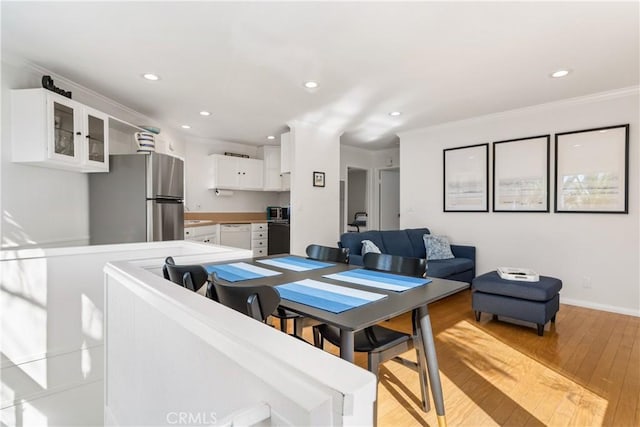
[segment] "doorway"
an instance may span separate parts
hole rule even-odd
[[[351,167],[347,167],[346,210],[346,224],[349,224],[353,222],[357,212],[368,212],[368,171],[369,170]],[[361,226],[359,231],[363,231],[367,228]]]
[[[400,227],[400,210],[399,212],[400,199],[399,195],[400,191],[400,183],[399,168],[394,168],[390,169],[383,169],[379,170],[379,230],[398,230]]]

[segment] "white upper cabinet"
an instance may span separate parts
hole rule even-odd
[[[12,90],[11,115],[12,150],[12,161],[35,165],[84,172],[108,172],[108,115],[83,105],[75,101],[44,89],[25,89],[21,90]]]
[[[209,184],[209,189],[255,190],[263,190],[263,160],[221,155],[217,154],[213,154],[209,156],[212,163],[211,174],[211,178]]]
[[[289,191],[288,179],[285,180],[283,175],[281,172],[281,149],[277,146],[263,146],[264,168],[264,191]]]
[[[281,150],[280,173],[284,174],[291,172],[291,163],[292,151],[291,136],[290,132],[286,132],[281,135],[281,144],[280,146]]]

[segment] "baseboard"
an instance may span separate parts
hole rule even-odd
[[[635,310],[621,307],[595,303],[588,301],[572,299],[562,298],[561,296],[561,304],[565,304],[604,311],[620,314],[633,316],[640,317],[640,310]]]

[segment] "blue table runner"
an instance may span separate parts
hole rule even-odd
[[[295,256],[284,256],[286,257],[281,257],[257,260],[257,262],[293,271],[306,271],[329,267],[336,264],[308,259]]]
[[[278,275],[282,274],[282,273],[242,262],[235,262],[237,263],[210,265],[204,265],[205,268],[209,274],[215,272],[220,279],[230,282],[234,282],[254,279]]]
[[[277,286],[276,287],[280,294],[281,298],[334,313],[339,313],[368,304],[387,297],[387,295],[369,292],[335,285],[310,279],[305,279],[299,281]]]
[[[432,279],[424,278],[420,278],[389,273],[364,269],[355,269],[338,273],[322,276],[330,279],[388,290],[400,292],[430,283]]]

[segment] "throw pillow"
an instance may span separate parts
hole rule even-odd
[[[360,243],[362,243],[361,255],[363,256],[367,253],[370,252],[377,253],[381,253],[380,249],[373,242],[369,240],[364,240]]]
[[[427,260],[435,260],[450,259],[455,258],[451,250],[449,240],[444,236],[437,236],[429,234],[424,234],[423,238],[425,246]]]

